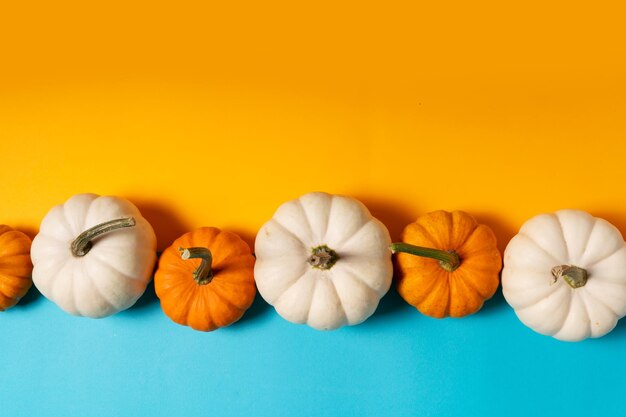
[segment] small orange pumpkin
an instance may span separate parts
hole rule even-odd
[[[253,271],[255,260],[247,243],[236,234],[211,227],[205,227],[185,234],[177,239],[162,253],[155,276],[155,290],[165,314],[178,324],[189,326],[196,330],[209,331],[232,324],[240,319],[253,302],[256,292]]]
[[[487,225],[479,225],[471,215],[461,211],[448,212],[444,211],[435,211],[422,216],[405,228],[402,235],[402,242],[391,244],[392,251],[397,252],[398,292],[410,304],[426,315],[438,318],[450,317],[462,317],[478,311],[486,300],[492,297],[499,284],[499,274],[502,264],[501,257],[493,231]]]
[[[30,256],[31,240],[28,236],[5,225],[0,225],[0,311],[3,311],[17,304],[22,297],[26,294],[32,285],[32,280],[31,276],[33,267]]]

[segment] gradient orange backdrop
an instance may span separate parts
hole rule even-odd
[[[503,247],[527,217],[561,208],[580,208],[607,218],[626,232],[625,156],[626,152],[626,68],[623,2],[594,2],[587,6],[572,2],[381,2],[223,2],[219,5],[202,2],[27,2],[0,6],[0,221],[34,233],[48,209],[80,191],[119,195],[133,200],[156,227],[161,249],[189,229],[209,224],[242,233],[250,241],[280,203],[315,189],[359,197],[389,226],[396,239],[402,226],[421,214],[436,209],[464,209],[494,227]]]

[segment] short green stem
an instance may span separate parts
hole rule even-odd
[[[328,270],[332,268],[332,266],[338,261],[339,257],[335,251],[326,245],[322,245],[311,249],[311,254],[307,260],[310,266],[317,269]]]
[[[109,221],[99,224],[88,229],[83,232],[72,242],[71,247],[72,254],[77,257],[85,256],[91,249],[93,245],[93,240],[102,235],[122,228],[131,227],[135,226],[136,222],[134,218],[131,217],[127,218],[122,218]]]
[[[586,270],[582,268],[576,266],[568,265],[559,265],[552,268],[551,272],[554,278],[555,283],[559,278],[563,278],[570,287],[574,288],[579,288],[585,285],[587,281],[588,275]]]
[[[213,279],[212,262],[212,253],[208,248],[202,247],[197,247],[185,248],[179,247],[178,249],[180,252],[183,260],[194,259],[201,259],[201,264],[193,271],[193,279],[200,285],[205,285],[210,283]]]
[[[392,243],[389,247],[392,253],[401,252],[418,256],[430,258],[438,260],[441,267],[450,273],[455,270],[461,265],[461,260],[457,253],[453,251],[447,251],[436,249],[417,246],[402,242],[398,242],[396,243]]]

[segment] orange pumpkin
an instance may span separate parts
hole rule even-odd
[[[32,280],[31,276],[33,267],[30,256],[31,240],[28,236],[5,225],[0,225],[0,311],[3,311],[15,305],[28,291],[32,284]]]
[[[426,315],[438,318],[447,317],[462,317],[478,311],[486,300],[492,297],[499,284],[499,274],[502,264],[501,257],[493,231],[487,225],[479,225],[471,215],[461,211],[455,211],[451,213],[444,211],[435,211],[419,218],[404,229],[401,243],[391,244],[392,251],[397,252],[398,292],[410,304]]]
[[[211,227],[205,227],[185,234],[177,239],[162,253],[155,276],[155,290],[165,314],[178,324],[189,326],[196,330],[209,331],[232,324],[240,319],[253,302],[256,292],[253,270],[255,260],[247,243],[236,234]]]

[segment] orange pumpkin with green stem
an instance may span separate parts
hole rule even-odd
[[[502,264],[501,257],[493,231],[487,225],[479,225],[471,215],[461,211],[435,211],[419,218],[404,229],[401,242],[390,245],[390,249],[397,254],[398,293],[410,304],[426,315],[438,318],[450,317],[462,317],[478,311],[486,300],[492,297],[499,284],[499,274]]]
[[[33,267],[30,257],[31,240],[28,236],[5,225],[0,225],[0,311],[3,311],[17,304],[22,297],[27,293],[32,284],[32,280],[31,276]]]
[[[177,239],[162,253],[155,276],[155,290],[165,314],[178,324],[189,326],[196,330],[209,331],[232,324],[240,319],[253,302],[256,292],[253,271],[255,260],[247,243],[236,234],[211,227],[205,227],[185,234]]]

